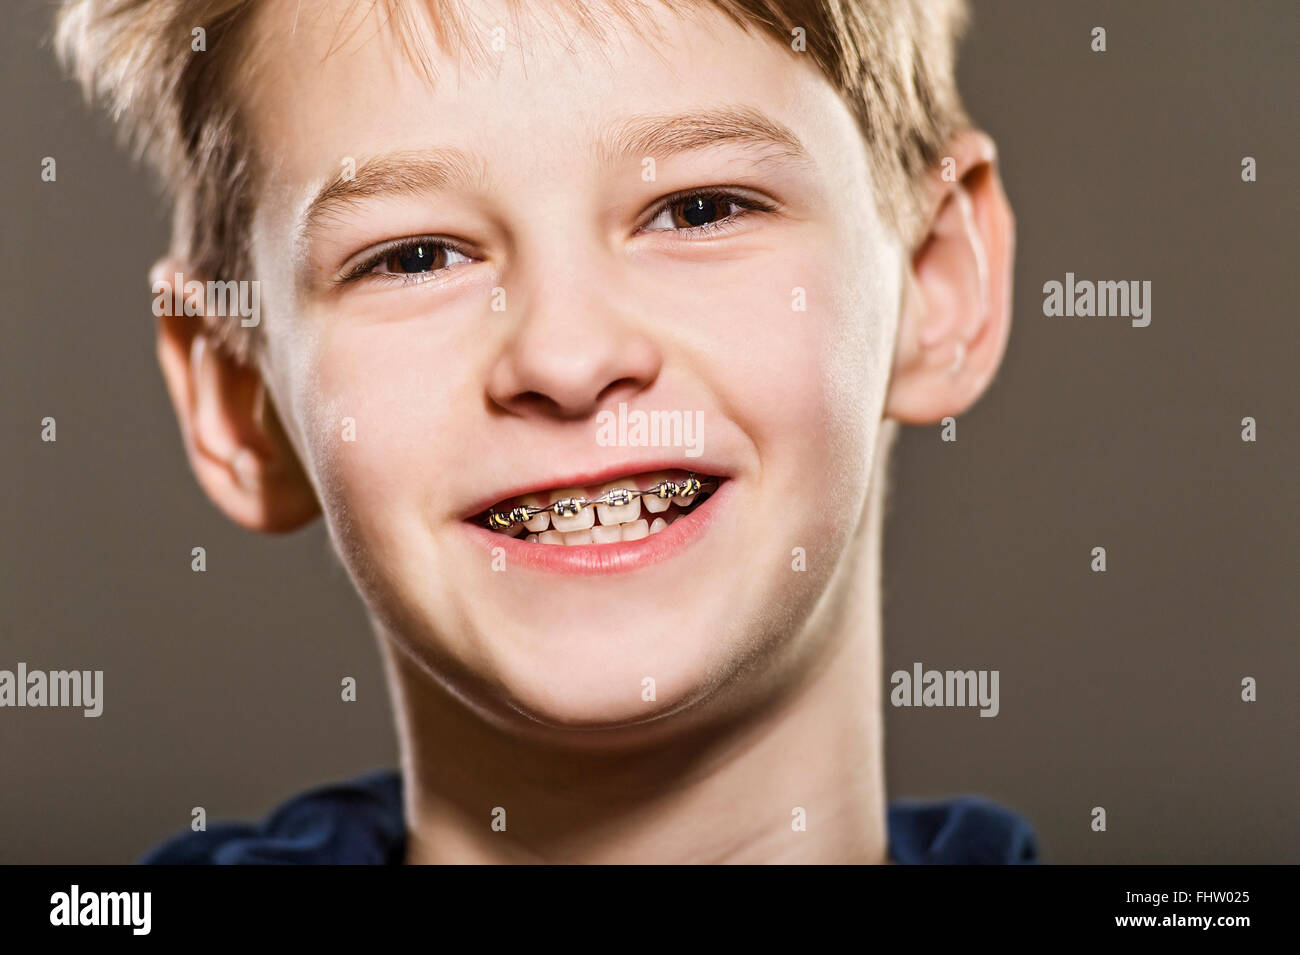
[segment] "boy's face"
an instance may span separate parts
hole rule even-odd
[[[392,636],[473,705],[559,727],[638,722],[759,680],[731,681],[748,664],[795,668],[814,649],[807,623],[845,555],[865,498],[893,351],[904,253],[877,216],[865,148],[849,111],[812,62],[707,10],[689,19],[654,8],[657,41],[616,22],[602,44],[545,10],[514,25],[501,4],[475,4],[486,59],[442,57],[431,89],[386,29],[333,9],[313,14],[286,1],[267,5],[254,29],[274,38],[249,107],[266,175],[253,228],[254,269],[264,288],[265,373],[281,417],[317,490],[334,542],[371,611]],[[639,542],[576,546],[509,539],[469,520],[495,503],[534,489],[548,505],[567,487],[646,486],[649,473],[673,469],[726,478],[700,509]],[[698,449],[603,444],[599,414],[620,406],[701,421]],[[775,145],[730,118],[762,119],[798,140]],[[662,198],[710,186],[730,196],[660,208]],[[386,243],[413,237],[448,242],[379,255]],[[313,197],[349,167],[332,200],[308,215]],[[501,25],[504,50],[492,51],[492,28]],[[702,143],[723,130],[745,134]]]

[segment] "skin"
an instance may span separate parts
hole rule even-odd
[[[320,514],[370,613],[388,671],[402,750],[411,861],[886,862],[880,702],[879,545],[883,451],[892,421],[925,425],[965,411],[987,387],[1001,360],[1009,328],[1014,228],[988,136],[970,129],[949,143],[955,177],[928,177],[928,226],[921,242],[906,248],[878,216],[867,152],[848,109],[812,63],[713,14],[654,13],[657,37],[617,25],[617,43],[518,23],[486,68],[442,53],[436,83],[426,83],[372,19],[338,32],[348,5],[294,22],[295,3],[268,3],[254,27],[279,38],[246,106],[264,172],[252,229],[253,268],[262,285],[264,349],[256,368],[240,368],[208,345],[192,319],[159,318],[159,356],[199,483],[235,522],[263,532],[293,530]],[[704,412],[705,459],[733,483],[711,530],[676,558],[630,573],[588,579],[509,566],[502,573],[459,524],[486,492],[640,453],[596,445],[596,414],[618,406]],[[798,163],[769,146],[732,142],[657,156],[654,182],[642,178],[644,155],[602,156],[602,131],[634,115],[699,113],[720,107],[751,107],[791,131],[808,156]],[[473,183],[351,202],[304,236],[304,211],[345,160],[452,146],[480,154]],[[347,262],[386,240],[433,234],[471,246],[472,255],[418,284],[388,274],[341,286],[333,280]],[[776,211],[746,213],[706,239],[644,227],[658,200],[683,189],[723,185],[769,201]],[[152,275],[164,283],[187,264],[169,256]],[[510,23],[495,5],[475,4],[485,24]],[[507,831],[490,829],[494,806],[507,811]],[[807,831],[792,830],[795,807],[807,810]],[[804,548],[807,569],[792,570],[792,549]],[[807,311],[792,309],[793,289],[805,289]],[[343,418],[355,421],[355,441],[343,440]],[[655,700],[643,699],[643,678],[655,679]],[[495,288],[505,289],[505,310],[492,309]]]

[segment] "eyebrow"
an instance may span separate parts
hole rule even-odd
[[[608,164],[628,156],[662,158],[686,151],[722,144],[736,143],[772,149],[786,159],[801,163],[811,162],[811,158],[799,139],[790,129],[751,106],[735,105],[716,108],[701,112],[639,116],[619,123],[601,138],[597,151],[598,158]]]
[[[396,195],[413,195],[441,189],[469,188],[481,185],[486,176],[481,159],[466,151],[454,148],[439,149],[393,152],[359,162],[349,177],[341,171],[318,192],[308,205],[303,216],[302,234],[309,235],[325,220],[349,205],[365,199]]]
[[[811,164],[811,157],[796,135],[787,127],[750,106],[734,105],[681,114],[641,115],[624,120],[607,129],[597,141],[595,155],[600,162],[611,165],[630,156],[660,159],[692,150],[732,143],[761,147],[788,161]],[[340,172],[318,192],[305,209],[301,234],[310,235],[323,221],[352,203],[375,197],[419,194],[437,190],[482,187],[487,178],[484,157],[454,147],[390,153],[359,162],[350,178]]]

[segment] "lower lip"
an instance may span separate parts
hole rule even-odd
[[[585,545],[548,545],[528,542],[466,522],[460,523],[472,537],[490,550],[500,547],[504,549],[508,564],[554,573],[573,575],[599,575],[631,572],[666,561],[683,552],[705,535],[729,498],[732,479],[724,481],[698,509],[678,519],[659,532],[636,541]]]

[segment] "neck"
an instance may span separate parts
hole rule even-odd
[[[387,636],[380,640],[395,705],[405,788],[408,863],[883,863],[887,861],[881,708],[879,568],[884,453],[880,455],[854,541],[800,639],[815,648],[763,703],[650,744],[599,750],[540,744],[492,725],[448,693]]]

